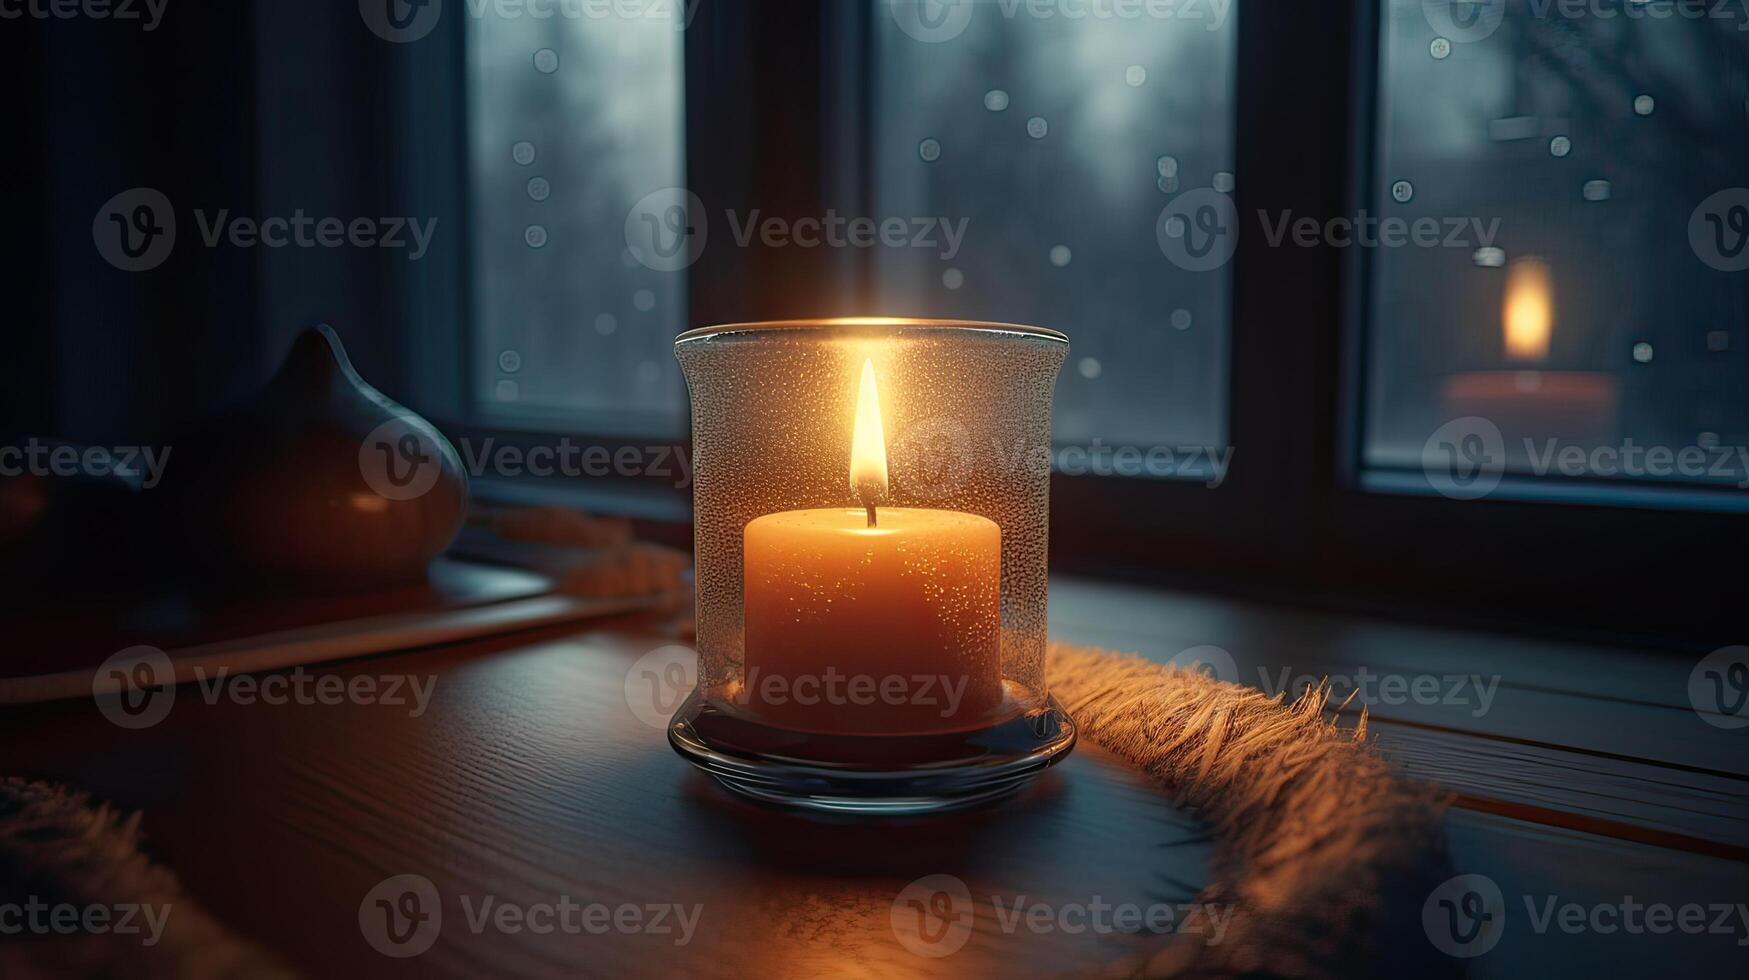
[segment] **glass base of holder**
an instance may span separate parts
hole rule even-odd
[[[838,735],[782,730],[721,709],[695,691],[677,712],[668,729],[669,742],[679,754],[734,792],[766,802],[838,814],[897,815],[936,812],[973,806],[1006,796],[1070,753],[1076,740],[1076,725],[1053,697],[990,726],[959,732],[923,735]]]

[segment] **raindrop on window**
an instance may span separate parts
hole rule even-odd
[[[536,148],[532,142],[524,140],[513,143],[511,150],[513,161],[519,165],[527,166],[534,162],[536,155]]]
[[[1179,308],[1172,311],[1169,318],[1169,322],[1173,329],[1181,331],[1186,330],[1192,325],[1192,315],[1188,309]]]
[[[1035,116],[1028,119],[1026,129],[1029,136],[1035,139],[1042,139],[1048,134],[1049,128],[1048,123],[1043,117]]]
[[[935,138],[925,138],[918,144],[918,153],[921,159],[926,162],[935,162],[941,155],[941,144]]]
[[[1163,177],[1172,177],[1177,175],[1179,167],[1177,159],[1170,155],[1161,155],[1156,162],[1158,174]]]
[[[640,311],[649,311],[653,309],[656,302],[654,293],[647,289],[640,289],[633,294],[632,301],[634,307]]]
[[[1139,87],[1145,84],[1147,76],[1146,68],[1139,65],[1129,65],[1125,71],[1125,82],[1131,87]]]
[[[1176,193],[1180,185],[1178,176],[1162,176],[1157,179],[1156,184],[1159,190],[1164,193],[1171,194]]]
[[[1052,247],[1049,252],[1049,260],[1055,267],[1066,267],[1072,261],[1072,252],[1067,246],[1058,244]]]
[[[1212,178],[1212,188],[1218,192],[1229,193],[1233,191],[1235,184],[1234,175],[1228,172],[1222,171],[1214,174]]]
[[[1414,190],[1412,183],[1406,180],[1398,180],[1391,187],[1391,196],[1397,203],[1407,203],[1413,198]]]
[[[1558,135],[1551,139],[1549,145],[1549,153],[1556,158],[1566,157],[1571,151],[1571,142],[1568,136]]]
[[[1168,237],[1175,238],[1180,238],[1184,235],[1185,229],[1185,223],[1182,216],[1174,214],[1168,217],[1164,225],[1164,230]]]
[[[526,244],[530,247],[538,249],[544,247],[548,241],[548,234],[544,226],[534,224],[526,227],[524,236]]]
[[[546,74],[551,74],[557,70],[559,62],[558,54],[551,48],[543,48],[536,51],[533,56],[534,67],[539,71]]]
[[[515,373],[519,371],[522,364],[522,358],[519,352],[513,349],[506,349],[499,354],[498,361],[500,369],[506,373]]]
[[[1633,101],[1633,109],[1635,113],[1641,116],[1649,116],[1654,112],[1656,103],[1653,97],[1647,94],[1642,94],[1635,97]]]
[[[1082,377],[1090,380],[1098,378],[1102,371],[1102,366],[1099,360],[1093,357],[1082,357],[1078,363],[1078,371]]]
[[[986,109],[992,112],[1000,112],[1008,108],[1010,100],[1007,92],[1000,89],[992,89],[984,95],[983,103]]]
[[[1436,60],[1443,60],[1451,54],[1451,42],[1443,37],[1436,37],[1430,43],[1429,48],[1430,56]]]
[[[1583,185],[1582,193],[1584,200],[1592,202],[1601,202],[1611,199],[1612,186],[1609,180],[1596,179],[1588,181]]]
[[[599,335],[606,336],[613,334],[618,328],[617,318],[612,313],[600,313],[594,319],[594,328]]]
[[[1632,350],[1632,357],[1637,362],[1643,364],[1652,362],[1654,355],[1654,351],[1652,345],[1646,342],[1638,342],[1633,345]]]
[[[550,182],[544,177],[537,176],[530,179],[527,183],[527,193],[531,199],[538,202],[547,200],[551,192]]]
[[[1506,261],[1506,255],[1503,249],[1495,246],[1485,246],[1476,249],[1473,253],[1472,258],[1474,264],[1479,267],[1488,268],[1499,268],[1504,266]]]
[[[958,290],[964,284],[964,275],[962,271],[956,268],[950,267],[943,271],[942,276],[942,282],[945,287],[950,290]]]

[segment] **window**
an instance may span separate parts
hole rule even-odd
[[[1438,245],[1373,248],[1367,315],[1368,358],[1364,464],[1381,473],[1428,470],[1435,487],[1464,495],[1432,461],[1554,481],[1624,481],[1742,487],[1749,473],[1734,447],[1749,445],[1745,267],[1749,267],[1749,190],[1742,189],[1749,150],[1744,66],[1749,50],[1742,10],[1711,4],[1506,4],[1391,0],[1381,28],[1376,158],[1369,208],[1381,217],[1438,222]]]
[[[1203,269],[1183,269],[1164,256],[1157,226],[1167,204],[1190,190],[1228,195],[1233,189],[1233,19],[1206,5],[878,2],[873,13],[872,197],[877,217],[928,217],[965,225],[964,242],[957,250],[882,249],[875,258],[876,292],[888,312],[1035,323],[1069,332],[1074,345],[1056,391],[1055,437],[1059,443],[1155,446],[1217,446],[1226,444],[1228,277],[1224,263]]]
[[[606,16],[510,17],[488,9],[467,18],[473,315],[469,379],[477,419],[498,424],[633,436],[678,436],[684,429],[684,396],[671,342],[686,326],[686,274],[628,250],[627,216],[639,201],[684,185],[682,58],[684,35],[666,18]]]

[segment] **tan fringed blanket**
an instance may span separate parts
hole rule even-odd
[[[1107,976],[1171,976],[1396,977],[1456,974],[1457,962],[1436,953],[1421,928],[1422,899],[1446,876],[1441,828],[1443,803],[1433,788],[1396,779],[1388,764],[1365,739],[1366,712],[1352,731],[1328,720],[1328,687],[1311,690],[1292,702],[1202,674],[1104,651],[1053,643],[1047,662],[1052,691],[1077,722],[1081,736],[1126,759],[1160,781],[1169,796],[1210,822],[1217,843],[1211,882],[1198,901],[1233,906],[1232,925],[1219,945],[1165,938],[1146,957],[1098,971]]]

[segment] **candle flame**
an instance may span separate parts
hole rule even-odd
[[[850,485],[864,506],[871,508],[885,498],[888,488],[886,446],[872,359],[866,359],[862,368],[853,435],[849,475]]]
[[[1548,265],[1539,258],[1526,258],[1514,262],[1508,269],[1503,316],[1505,347],[1508,359],[1517,362],[1541,362],[1547,358],[1552,330],[1552,283]]]

